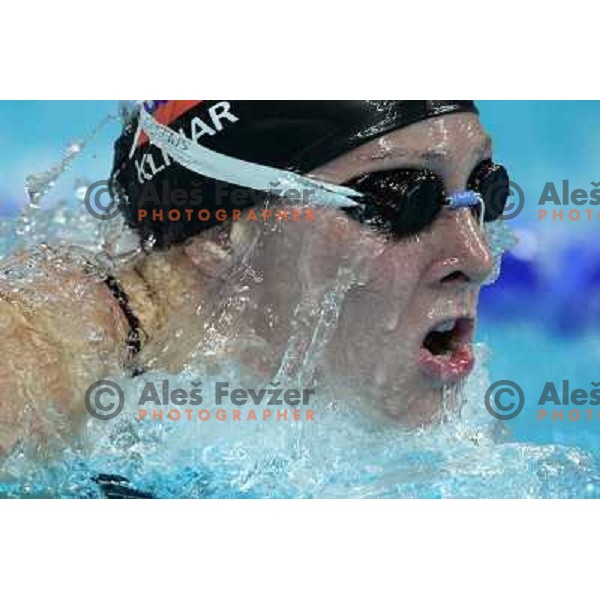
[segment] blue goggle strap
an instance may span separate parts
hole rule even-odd
[[[480,207],[480,226],[483,226],[485,214],[485,205],[483,199],[480,194],[469,190],[455,192],[455,193],[447,197],[444,204],[451,209],[455,210],[463,208],[472,208],[479,205]]]

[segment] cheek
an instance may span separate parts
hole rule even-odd
[[[314,220],[291,224],[286,231],[288,246],[288,254],[292,260],[296,261],[301,272],[315,282],[321,284],[334,283],[342,270],[350,270],[356,278],[360,278],[366,262],[382,252],[383,244],[371,233],[339,211],[322,209],[314,211]]]
[[[410,326],[410,318],[416,304],[421,300],[419,292],[422,272],[422,261],[420,255],[413,250],[396,245],[381,254],[377,259],[365,262],[362,269],[364,277],[362,282],[349,291],[345,299],[341,317],[342,334],[348,343],[363,345],[376,342],[379,347],[390,335],[394,336],[394,343],[398,344],[397,333]]]
[[[388,242],[384,251],[378,256],[367,262],[365,270],[367,277],[366,289],[380,296],[382,302],[393,303],[396,307],[408,304],[421,282],[424,265],[424,251],[413,242]]]

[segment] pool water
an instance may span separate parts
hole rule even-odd
[[[345,399],[320,395],[314,404],[315,422],[200,422],[139,421],[133,404],[110,422],[91,421],[80,442],[63,451],[59,459],[50,464],[28,459],[22,449],[16,449],[3,465],[2,495],[16,497],[101,497],[107,492],[93,480],[101,473],[124,477],[135,490],[160,498],[349,498],[596,497],[600,496],[600,471],[592,452],[574,445],[525,441],[526,433],[501,427],[481,410],[486,372],[481,366],[462,391],[467,401],[461,415],[442,426],[409,432],[374,424],[348,409]],[[177,377],[152,372],[134,380],[123,378],[120,382],[128,397],[138,397],[146,381],[167,377],[173,385],[184,387],[195,374],[189,372]],[[214,410],[214,399],[207,398],[202,408]],[[203,374],[204,389],[210,389],[210,380]],[[233,371],[226,375],[230,381],[236,376]]]
[[[600,381],[598,366],[600,362],[600,339],[595,330],[587,330],[585,334],[576,336],[557,336],[543,321],[500,325],[491,322],[489,317],[482,321],[479,330],[479,338],[485,341],[493,350],[489,371],[493,381],[507,379],[517,382],[522,388],[526,399],[523,412],[509,424],[515,439],[540,443],[554,443],[587,449],[596,455],[600,455],[600,422],[598,406],[555,405],[550,403],[538,404],[547,382],[553,382],[562,399],[562,381],[569,381],[569,394],[578,388],[589,392],[594,389],[593,383]],[[538,412],[541,408],[547,410],[548,415],[540,420]],[[553,409],[562,411],[562,419],[558,413],[553,420],[550,413]],[[567,411],[579,409],[579,419],[575,413],[570,420]],[[586,410],[591,410],[591,415],[586,414]]]

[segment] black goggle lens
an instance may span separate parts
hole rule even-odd
[[[360,205],[343,209],[346,214],[361,223],[367,224],[380,233],[402,239],[424,231],[433,223],[443,205],[447,204],[444,184],[440,177],[426,169],[399,169],[392,171],[385,171],[366,174],[345,184],[364,195],[358,201]],[[484,221],[489,222],[496,220],[503,214],[510,193],[509,177],[505,168],[486,159],[476,166],[469,178],[467,189],[477,193],[482,197],[485,207]],[[480,206],[471,208],[475,218],[480,219]]]
[[[441,208],[441,200],[444,196],[444,187],[442,181],[434,173],[424,170],[401,169],[392,171],[371,173],[362,176],[346,185],[362,193],[363,197],[358,200],[361,205],[342,209],[352,218],[362,223],[369,225],[381,233],[399,238],[403,238],[419,233],[432,224]]]
[[[504,167],[494,163],[490,160],[485,160],[475,168],[470,176],[467,188],[477,193],[482,197],[485,206],[484,221],[489,222],[497,220],[504,212],[508,198],[510,195],[510,182],[508,173]]]

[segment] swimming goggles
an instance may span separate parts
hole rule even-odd
[[[286,196],[286,190],[308,189],[312,193],[311,201],[320,206],[340,209],[357,221],[368,224],[379,232],[401,239],[426,230],[434,221],[443,208],[471,210],[481,223],[497,219],[503,212],[510,193],[508,174],[505,169],[489,160],[482,161],[470,175],[466,190],[447,196],[442,178],[427,169],[406,169],[369,173],[343,185],[332,184],[288,171],[248,162],[218,153],[200,145],[184,135],[159,123],[142,108],[131,152],[135,150],[137,137],[144,130],[152,143],[189,170],[209,178],[269,193],[276,189],[281,198]]]
[[[361,193],[360,197],[353,198],[358,205],[340,208],[349,216],[360,223],[367,224],[380,233],[399,239],[409,237],[425,231],[430,227],[444,207],[455,210],[460,209],[469,209],[481,224],[496,220],[502,215],[510,193],[508,173],[504,167],[489,160],[484,160],[476,166],[469,178],[466,190],[447,195],[441,178],[427,169],[401,169],[369,173],[352,180],[345,185]]]

